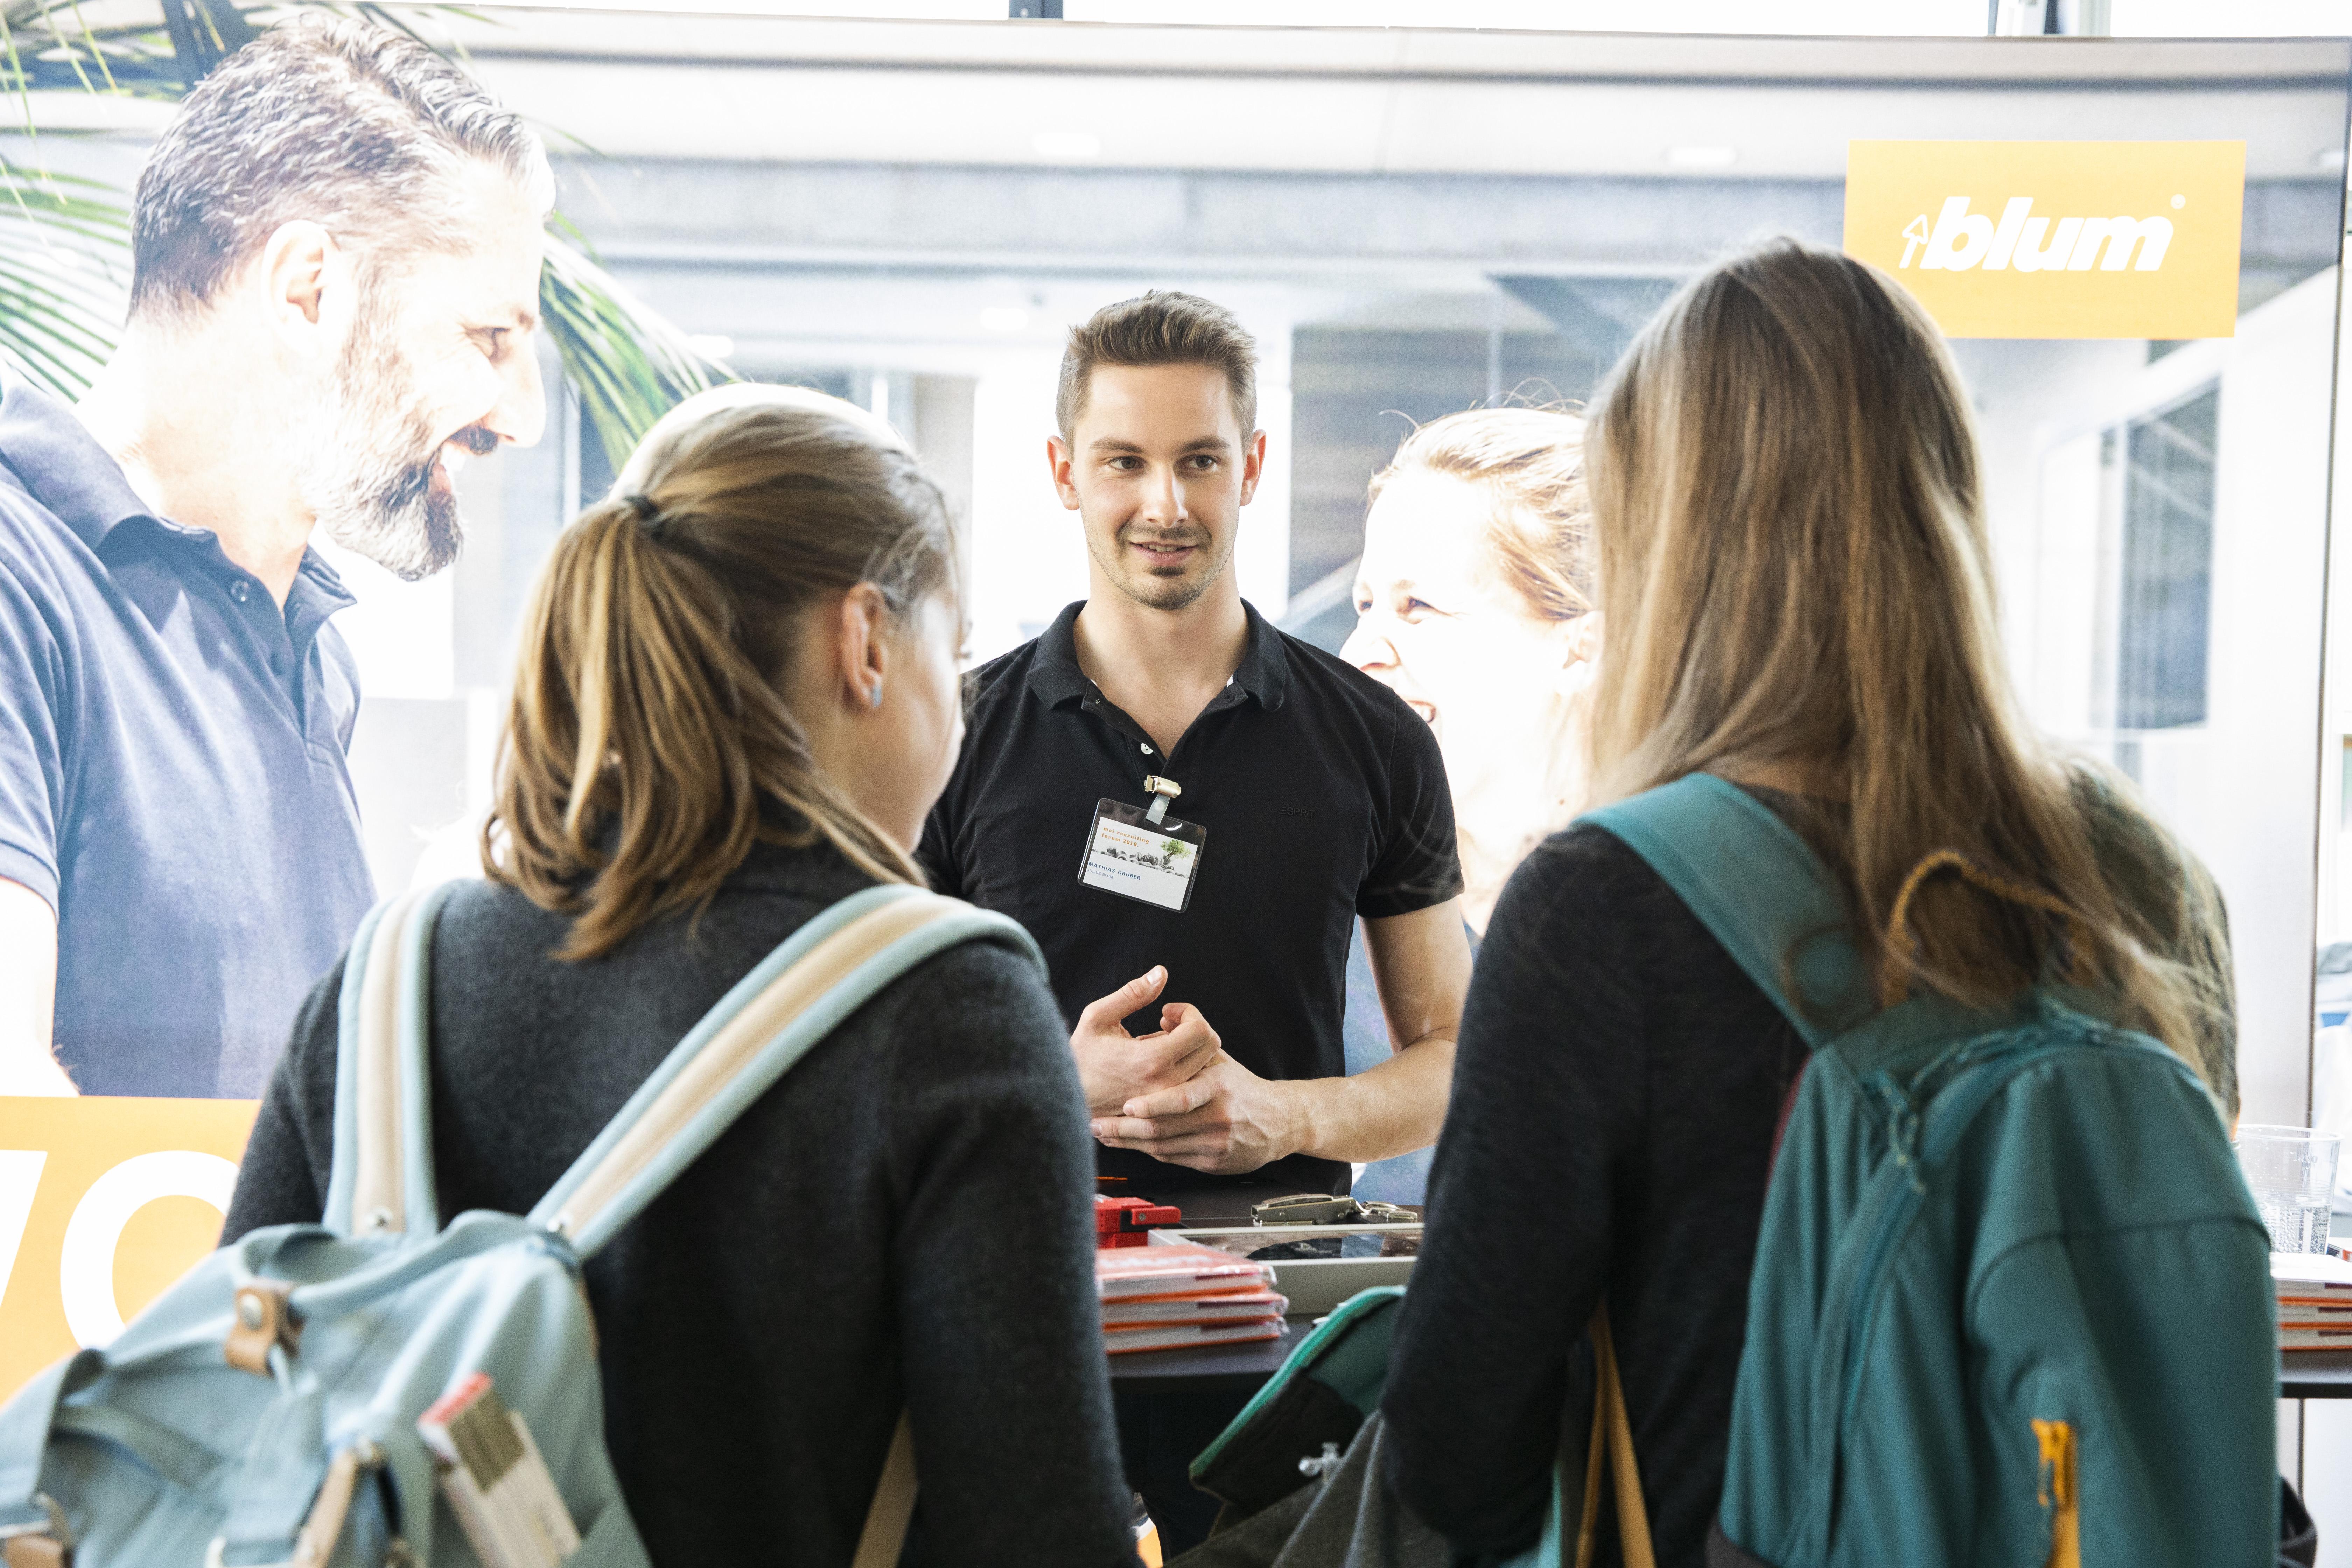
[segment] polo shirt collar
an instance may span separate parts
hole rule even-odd
[[[99,443],[68,405],[13,374],[0,376],[0,459],[37,502],[66,525],[95,554],[102,554],[107,539],[125,521],[143,521],[205,551],[215,569],[237,574],[212,531],[178,524],[155,516],[131,487],[119,462]],[[357,602],[339,576],[314,548],[306,547],[286,605],[289,631],[299,645],[333,614]]]
[[[18,376],[0,376],[0,458],[34,498],[97,554],[114,528],[127,520],[152,517],[114,458],[102,447],[68,406]]]
[[[1085,602],[1069,604],[1038,638],[1028,682],[1031,692],[1050,709],[1082,698],[1091,688],[1076,658],[1075,626]],[[1287,659],[1280,632],[1244,599],[1247,633],[1244,655],[1232,678],[1234,682],[1268,711],[1278,710],[1286,698]]]

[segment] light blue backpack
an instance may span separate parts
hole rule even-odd
[[[445,1503],[415,1423],[461,1375],[482,1371],[526,1422],[583,1536],[576,1568],[649,1563],[604,1449],[601,1385],[580,1268],[830,1030],[914,964],[961,942],[990,938],[1044,964],[1028,935],[1009,920],[905,886],[863,890],[809,922],[746,976],[688,1033],[529,1216],[471,1211],[442,1226],[436,1205],[427,1076],[428,953],[446,889],[393,900],[371,915],[354,940],[342,981],[334,1155],[324,1223],[259,1230],[214,1254],[157,1300],[104,1350],[87,1350],[43,1373],[0,1410],[0,1543],[7,1568],[160,1568],[275,1563],[297,1568],[471,1567],[478,1563]],[[855,1568],[895,1564],[915,1500],[912,1439],[902,1416],[869,1510]]]
[[[1766,806],[1725,781],[1699,773],[1588,816],[1654,868],[1813,1048],[1779,1149],[1759,1235],[1712,1568],[1931,1568],[2122,1565],[2137,1568],[2266,1568],[2277,1560],[2276,1350],[2267,1233],[2238,1171],[2218,1109],[2188,1064],[2154,1040],[2103,1022],[2088,996],[2046,985],[1994,1016],[1925,994],[1880,1010],[1830,877],[1801,839]],[[1946,857],[1931,858],[1912,880],[1948,867],[1999,895],[2032,905],[2039,897]]]

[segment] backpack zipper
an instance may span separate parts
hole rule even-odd
[[[1822,1458],[1815,1469],[1811,1499],[1787,1555],[1802,1562],[1827,1558],[1845,1431],[1860,1401],[1863,1360],[1889,1257],[1925,1200],[1927,1173],[1945,1157],[1970,1121],[2011,1079],[2040,1059],[2048,1047],[2020,1043],[2005,1031],[1959,1041],[1932,1059],[1909,1079],[1923,1094],[1880,1072],[1860,1084],[1885,1112],[1891,1164],[1883,1168],[1863,1206],[1869,1238],[1851,1273],[1832,1282],[1825,1316],[1836,1324],[1820,1371],[1835,1366],[1836,1397],[1825,1399],[1827,1376],[1817,1376],[1814,1439]],[[1952,1081],[1972,1068],[1985,1069],[1976,1081],[1958,1086]],[[1939,1106],[1935,1100],[1955,1089],[1955,1098]],[[1843,1294],[1843,1311],[1834,1309]]]

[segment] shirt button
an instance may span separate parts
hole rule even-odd
[[[1152,754],[1152,747],[1147,743],[1140,745],[1139,749],[1142,754],[1147,755]]]
[[[242,578],[231,582],[228,592],[233,600],[239,605],[247,603],[250,595],[249,583]]]

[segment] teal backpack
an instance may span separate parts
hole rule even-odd
[[[446,1505],[415,1421],[466,1373],[488,1373],[506,1405],[523,1416],[583,1540],[570,1568],[649,1564],[604,1448],[600,1377],[580,1268],[833,1027],[916,963],[965,940],[998,940],[1044,967],[1034,943],[1014,922],[907,886],[856,893],[809,922],[741,980],[681,1041],[528,1217],[475,1211],[439,1224],[431,1162],[427,959],[446,889],[394,900],[371,915],[353,942],[342,980],[333,1164],[324,1225],[268,1227],[215,1253],[140,1314],[112,1344],[58,1363],[0,1407],[0,1559],[9,1568],[221,1568],[264,1563],[294,1568],[472,1568],[478,1562]],[[915,1499],[912,1440],[902,1415],[871,1505],[853,1568],[896,1563]]]
[[[1699,773],[1588,816],[1646,860],[1800,1032],[1813,1052],[1787,1116],[1759,1233],[1712,1568],[2267,1568],[2277,1560],[2276,1350],[2267,1233],[2239,1173],[2215,1103],[2188,1065],[2156,1041],[2102,1021],[2084,995],[2044,986],[2000,1016],[1970,1012],[1932,994],[1879,1008],[1830,876],[1799,837],[1766,806],[1725,781]],[[2037,900],[1941,856],[1913,879],[1948,864],[2006,897]]]

